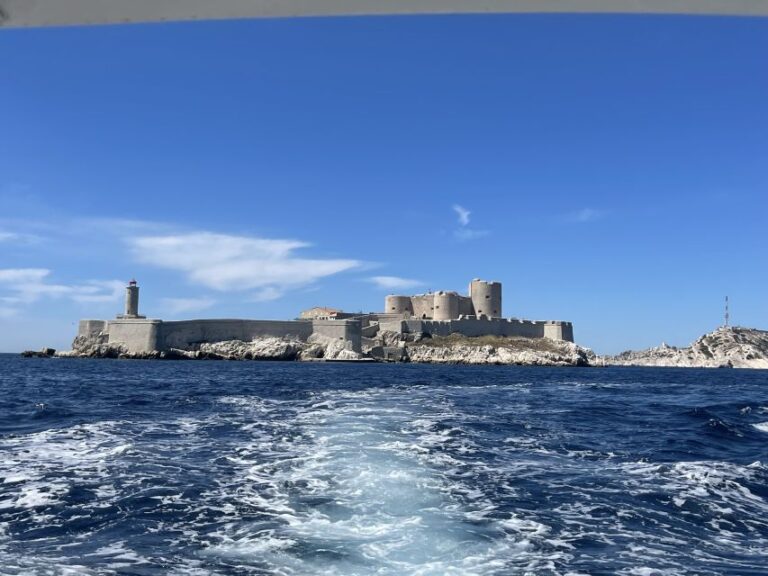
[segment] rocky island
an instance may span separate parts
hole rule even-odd
[[[682,367],[699,367],[716,368],[723,367],[768,369],[768,331],[739,327],[724,326],[699,338],[689,346],[680,348],[664,344],[641,351],[626,351],[614,356],[599,357],[598,361],[605,365],[631,366]]]
[[[112,320],[81,320],[70,351],[55,353],[59,357],[162,359],[291,360],[308,361],[382,361],[481,364],[521,364],[559,366],[587,366],[594,357],[592,352],[573,344],[573,324],[563,321],[541,321],[502,317],[502,283],[473,279],[466,296],[448,290],[414,295],[387,295],[382,312],[346,313],[334,308],[318,307],[306,310],[295,320],[209,319],[170,321],[149,318],[139,313],[139,287],[134,279],[126,287],[125,311]],[[48,349],[44,352],[26,352],[27,356],[52,356]]]
[[[512,337],[465,337],[457,334],[443,337],[420,333],[403,335],[395,332],[382,332],[375,338],[364,338],[360,352],[352,351],[339,341],[316,335],[310,336],[306,341],[292,337],[261,336],[248,341],[232,340],[201,343],[184,349],[176,348],[160,351],[134,352],[119,344],[109,344],[104,337],[76,337],[70,351],[55,352],[55,357],[78,358],[162,359],[316,361],[366,361],[465,364],[495,364],[551,366],[588,366],[595,362],[595,353],[570,342]],[[53,356],[49,348],[46,353],[24,353],[29,356]]]
[[[768,368],[768,331],[726,326],[703,336],[687,347],[660,346],[641,351],[626,351],[613,356],[597,356],[590,350],[574,343],[572,323],[562,321],[539,321],[503,318],[501,284],[475,279],[470,283],[468,296],[442,291],[412,296],[392,295],[386,296],[384,312],[349,314],[333,308],[319,307],[306,310],[295,320],[208,319],[173,321],[146,318],[138,313],[138,285],[132,280],[127,287],[125,313],[112,320],[82,320],[70,351],[58,352],[49,348],[22,353],[28,357],[84,357],[88,358],[325,361],[350,362],[355,361],[556,366],[630,366]]]

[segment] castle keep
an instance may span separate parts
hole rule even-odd
[[[490,335],[507,337],[546,338],[573,342],[573,328],[571,322],[557,321],[537,321],[512,318],[507,319],[502,317],[502,286],[500,282],[492,282],[475,279],[470,282],[467,297],[451,291],[440,291],[410,296],[388,295],[385,299],[385,312],[378,314],[364,315],[361,319],[363,323],[363,336],[375,335],[379,330],[402,333],[423,333],[435,336],[447,336],[451,334],[459,334],[470,337]]]
[[[451,291],[440,291],[432,293],[410,296],[390,295],[385,298],[385,314],[392,314],[415,318],[446,321],[465,317],[486,318],[501,318],[502,304],[502,290],[500,282],[490,282],[474,279],[469,285],[469,296],[463,296]]]
[[[353,352],[362,352],[363,339],[373,339],[385,332],[399,334],[425,334],[435,336],[458,334],[469,337],[492,335],[509,337],[546,338],[573,342],[573,327],[569,321],[536,321],[502,317],[502,287],[500,283],[475,279],[470,283],[467,297],[448,290],[410,296],[386,295],[384,312],[351,314],[333,308],[319,307],[303,312],[298,320],[284,321],[237,319],[204,319],[177,321],[149,319],[139,313],[139,287],[134,279],[126,287],[125,311],[113,320],[80,320],[78,337],[121,346],[131,353],[166,351],[173,349],[190,350],[201,344],[234,340],[249,342],[260,337],[294,338],[305,342],[313,336],[329,341],[336,341]]]

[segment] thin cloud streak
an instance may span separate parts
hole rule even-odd
[[[570,222],[584,223],[596,221],[604,217],[606,213],[605,211],[586,207],[569,214],[567,218]]]
[[[423,286],[424,282],[418,280],[398,277],[394,276],[375,276],[367,279],[367,281],[372,283],[381,289],[394,290],[403,290]]]
[[[294,252],[311,245],[302,241],[287,239],[272,239],[201,232],[179,234],[144,236],[127,238],[126,241],[133,256],[138,262],[183,273],[191,283],[222,292],[255,290],[254,300],[261,301],[274,300],[287,290],[309,285],[326,277],[360,267],[361,261],[350,259],[326,259],[297,257]]]
[[[454,236],[457,240],[462,241],[467,241],[476,239],[488,236],[490,232],[486,230],[475,230],[466,228],[468,229],[461,229],[454,231]]]
[[[18,312],[21,307],[32,304],[46,298],[62,298],[81,303],[113,302],[119,300],[124,288],[124,283],[117,280],[92,280],[77,284],[66,285],[46,282],[52,271],[42,268],[20,268],[18,269],[0,269],[0,302],[4,303],[2,315],[7,317]]]
[[[38,235],[26,233],[12,232],[5,230],[0,230],[0,243],[28,245],[40,243],[43,239]]]

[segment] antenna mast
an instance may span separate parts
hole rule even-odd
[[[727,295],[725,298],[725,306],[724,323],[724,327],[729,327],[730,316],[729,311],[729,298]]]

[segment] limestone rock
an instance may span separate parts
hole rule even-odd
[[[425,339],[406,346],[406,352],[410,362],[431,363],[524,365],[553,366],[589,366],[595,357],[594,353],[573,343],[546,339],[487,337],[471,338],[452,336],[444,338]]]
[[[28,350],[21,353],[21,357],[28,357],[49,358],[53,357],[56,353],[55,349],[46,347],[38,351],[34,351]]]
[[[235,360],[297,360],[305,345],[302,341],[272,337],[262,337],[249,342],[245,342],[237,340],[200,344],[196,357],[201,358]]]
[[[320,346],[323,350],[322,358],[329,360],[359,360],[365,356],[350,349],[350,343],[346,341],[332,339],[318,334],[314,334],[309,337],[308,342],[310,346]]]
[[[600,361],[606,365],[675,367],[705,367],[768,368],[768,331],[737,327],[721,327],[713,332],[702,336],[688,347],[680,348],[669,346],[665,344],[642,351],[626,351],[614,356],[601,357]]]
[[[130,352],[122,345],[108,342],[105,334],[91,337],[76,337],[72,345],[72,350],[55,353],[59,357],[142,359],[165,359],[172,360],[195,359],[242,360],[307,360],[324,359],[357,360],[365,356],[348,349],[348,343],[314,335],[307,343],[294,338],[263,337],[257,338],[250,342],[246,342],[237,340],[203,343],[191,350],[173,349],[164,351]]]

